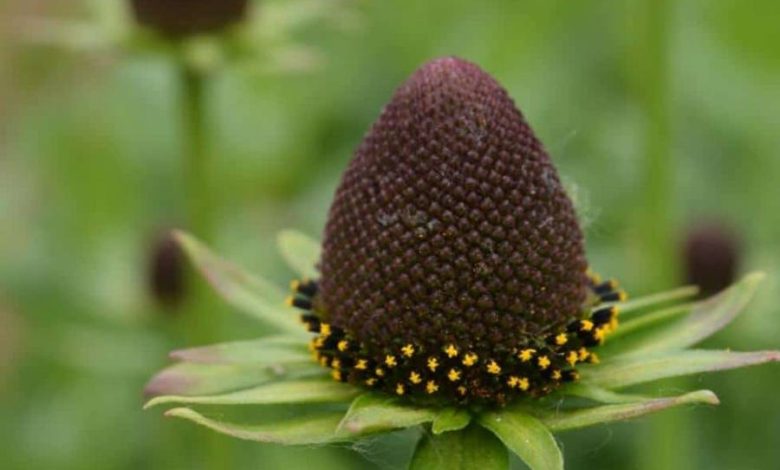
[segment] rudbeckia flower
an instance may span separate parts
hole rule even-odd
[[[616,280],[601,280],[588,265],[577,217],[547,152],[505,90],[478,66],[452,57],[425,63],[397,91],[358,148],[337,189],[321,244],[296,232],[283,232],[279,239],[282,253],[301,277],[293,281],[283,309],[284,291],[217,257],[190,235],[179,233],[177,240],[224,299],[284,332],[278,336],[172,352],[178,363],[156,375],[147,387],[148,406],[180,404],[166,413],[238,438],[291,445],[338,443],[411,427],[421,429],[420,440],[411,463],[412,468],[506,468],[510,450],[535,469],[561,469],[564,461],[553,433],[631,418],[685,404],[718,404],[714,393],[705,389],[666,398],[624,393],[623,389],[667,377],[740,367],[780,359],[778,351],[740,352],[689,349],[730,322],[745,306],[763,275],[754,273],[719,295],[703,301],[690,301],[697,289],[688,287],[627,301]],[[268,407],[272,405],[300,406],[293,418],[242,422],[226,419],[212,407]]]
[[[698,286],[702,295],[711,295],[729,286],[737,276],[742,256],[742,249],[740,241],[733,230],[721,222],[711,221],[690,227],[686,233],[682,246],[682,259],[685,270],[685,276],[688,282]]]
[[[14,19],[12,35],[28,42],[84,53],[137,56],[162,54],[200,72],[214,72],[230,66],[237,66],[246,71],[263,75],[269,74],[305,72],[317,67],[325,60],[320,49],[296,39],[300,32],[323,26],[341,31],[353,30],[361,24],[359,11],[351,0],[299,0],[280,2],[264,2],[244,0],[126,0],[122,1],[86,0],[84,18],[65,18],[38,16]]]
[[[248,0],[131,0],[133,12],[139,23],[172,37],[179,37],[218,31],[238,23],[246,17],[248,8]]]

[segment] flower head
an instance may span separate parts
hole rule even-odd
[[[176,351],[171,356],[180,362],[160,372],[147,386],[148,406],[179,402],[192,407],[302,405],[293,418],[270,421],[235,422],[188,407],[173,408],[166,413],[241,439],[305,445],[351,441],[374,434],[423,425],[427,429],[412,458],[412,468],[451,468],[478,458],[481,468],[506,468],[510,449],[532,468],[563,469],[563,458],[552,433],[631,418],[686,404],[718,404],[717,396],[707,389],[662,398],[622,393],[622,389],[669,377],[740,367],[780,360],[779,351],[742,352],[689,349],[725,326],[743,310],[763,276],[755,273],[706,301],[684,302],[698,292],[689,286],[619,304],[622,324],[617,329],[617,303],[626,297],[613,280],[602,281],[588,270],[578,221],[547,154],[503,89],[477,66],[451,57],[428,63],[402,85],[358,149],[338,188],[321,245],[298,232],[285,231],[279,237],[281,252],[301,278],[292,282],[286,308],[281,306],[285,292],[219,258],[189,235],[178,233],[177,240],[213,286],[229,303],[286,333],[280,336]],[[294,320],[290,305],[302,311],[301,320],[313,337]],[[554,407],[543,395],[556,396]]]
[[[729,228],[719,223],[711,222],[691,227],[687,234],[682,247],[683,251],[685,272],[687,282],[699,287],[702,295],[712,295],[729,286],[736,278],[739,267],[741,255],[740,243],[735,234]]]
[[[235,24],[245,18],[248,7],[248,0],[131,0],[132,8],[138,22],[167,36],[180,37],[213,32],[218,31]]]
[[[574,209],[545,150],[505,90],[477,65],[455,58],[443,58],[426,63],[397,91],[359,147],[336,193],[325,231],[319,283],[296,284],[298,297],[293,303],[311,312],[303,317],[316,332],[324,322],[329,329],[317,351],[331,368],[337,359],[339,378],[397,393],[402,383],[404,396],[502,403],[517,395],[548,393],[560,383],[576,379],[577,351],[597,345],[615,325],[615,307],[594,308],[600,298],[618,300],[615,283],[600,284],[588,277],[582,235]],[[375,367],[354,368],[361,360],[382,367],[378,376]],[[351,345],[345,350],[333,347],[342,339]],[[439,386],[434,394],[427,382]],[[516,386],[521,378],[529,387]]]
[[[185,264],[185,256],[180,246],[170,232],[166,231],[156,237],[150,249],[147,272],[147,278],[149,294],[157,304],[168,309],[174,309],[180,305],[186,293]]]

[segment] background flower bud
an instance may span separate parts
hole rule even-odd
[[[183,252],[171,232],[167,231],[157,237],[151,247],[147,273],[149,294],[159,306],[169,309],[174,309],[181,304],[186,294],[186,261]]]
[[[131,0],[134,13],[138,22],[168,36],[179,37],[218,31],[239,22],[245,18],[248,8],[248,0]]]
[[[687,232],[682,246],[686,281],[691,284],[699,286],[701,296],[709,296],[722,290],[733,283],[739,270],[741,259],[741,244],[736,234],[724,224],[717,222],[706,222],[690,227]]]

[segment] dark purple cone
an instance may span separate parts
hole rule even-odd
[[[186,269],[185,256],[180,246],[170,232],[165,232],[155,240],[151,250],[148,267],[148,286],[151,297],[162,307],[175,308],[179,306],[185,297],[186,289]]]
[[[173,37],[180,37],[197,34],[214,32],[225,28],[241,21],[246,15],[248,7],[248,0],[131,0],[134,13],[139,23],[156,30],[165,35]]]
[[[741,255],[740,242],[732,231],[720,224],[714,223],[706,223],[691,228],[687,233],[683,248],[686,278],[688,283],[699,286],[701,296],[708,296],[723,290],[734,282],[738,271]]]
[[[586,296],[586,265],[582,234],[571,202],[566,195],[548,155],[505,90],[496,81],[474,64],[455,58],[442,58],[427,63],[399,88],[357,150],[337,190],[324,235],[318,308],[329,322],[344,329],[378,355],[408,342],[436,352],[449,342],[488,356],[534,340],[559,329],[580,315]]]

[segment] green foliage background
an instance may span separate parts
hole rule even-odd
[[[364,133],[398,85],[427,58],[452,54],[477,62],[504,84],[547,146],[565,179],[571,184],[587,227],[590,262],[602,272],[620,278],[630,293],[641,294],[680,284],[678,246],[685,229],[696,220],[721,219],[737,229],[744,243],[744,270],[765,269],[770,276],[750,310],[711,344],[739,349],[777,348],[780,335],[780,184],[780,28],[780,4],[774,1],[634,0],[552,1],[358,1],[358,23],[347,32],[319,26],[299,32],[294,40],[315,46],[326,61],[305,75],[258,75],[233,66],[216,74],[210,98],[218,229],[213,240],[217,251],[284,284],[290,276],[275,250],[274,233],[290,226],[318,236],[338,177]],[[163,55],[85,54],[25,42],[23,18],[34,14],[66,19],[84,14],[81,2],[0,0],[0,247],[0,468],[394,468],[409,458],[409,433],[381,442],[363,442],[355,449],[287,449],[234,441],[141,410],[141,388],[150,375],[166,363],[166,351],[189,344],[184,332],[191,305],[174,315],[159,309],[147,298],[145,272],[150,244],[159,229],[185,226],[176,72]],[[632,423],[563,435],[568,468],[775,468],[780,458],[780,375],[774,366],[697,379],[698,387],[715,389],[723,403],[719,408],[680,410]],[[264,331],[210,298],[201,298],[213,316],[212,331],[216,340],[256,337]],[[673,381],[650,391],[661,394],[684,387]]]

